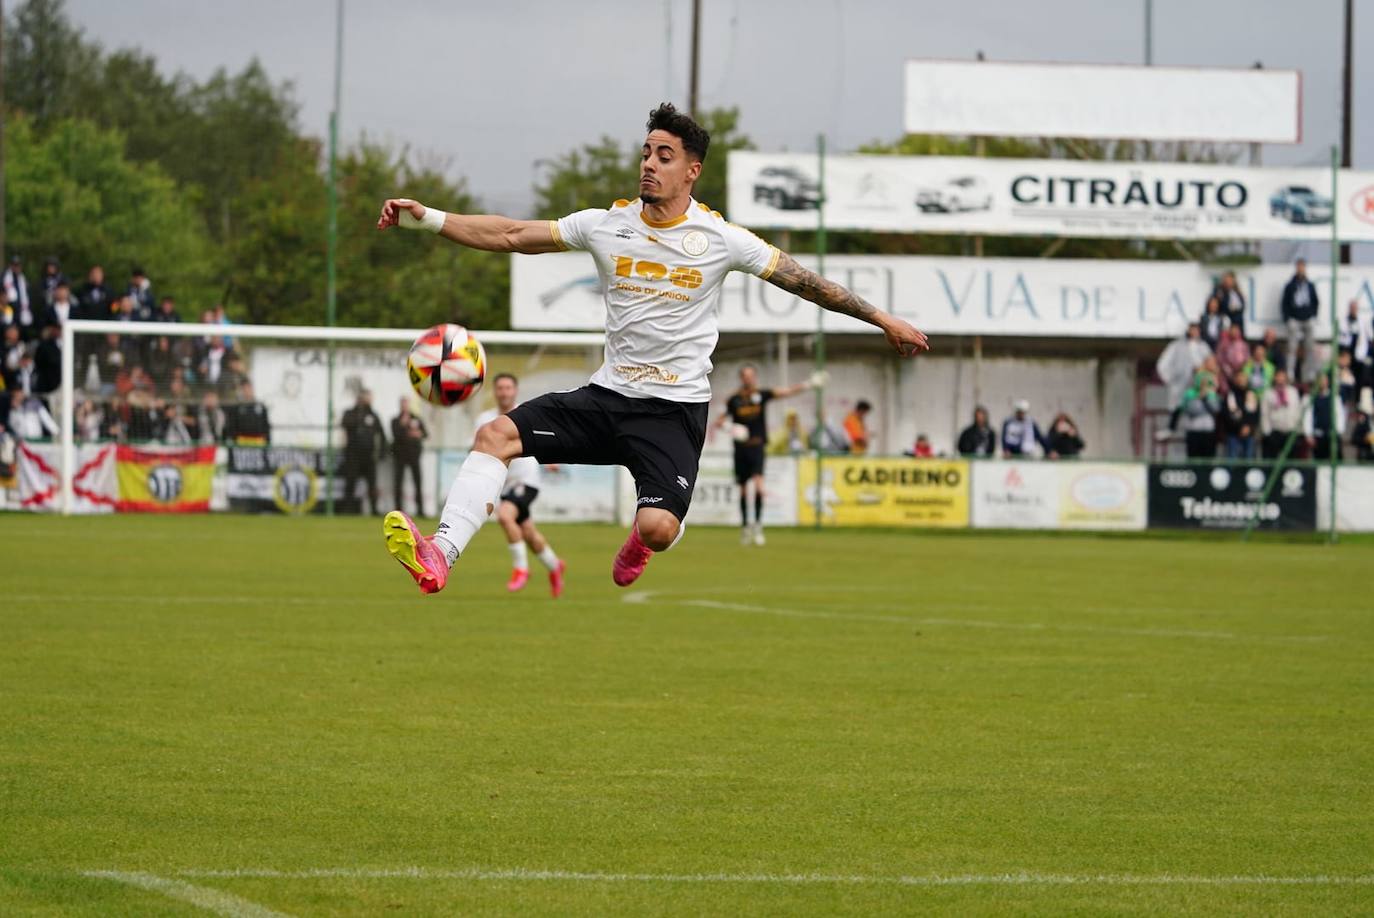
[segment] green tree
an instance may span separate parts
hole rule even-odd
[[[64,0],[28,0],[16,8],[5,25],[4,47],[5,89],[7,106],[26,112],[40,130],[59,119],[76,113],[85,70],[100,54],[98,46],[85,40],[82,32],[71,24],[66,15]]]
[[[374,227],[381,201],[403,190],[406,195],[451,212],[479,212],[482,208],[461,183],[453,184],[435,169],[414,166],[405,152],[397,153],[365,141],[341,160],[339,280],[339,321],[349,324],[419,328],[440,321],[455,321],[483,329],[508,328],[509,256],[466,249],[425,234],[395,230],[379,231]]]
[[[17,117],[7,125],[7,229],[14,246],[35,261],[51,255],[80,270],[91,264],[106,264],[111,283],[119,284],[131,264],[143,265],[159,289],[194,299],[213,295],[216,257],[191,202],[155,164],[135,164],[124,157],[124,140],[118,132],[103,130],[86,121],[64,119],[53,122],[41,137],[27,118]]]

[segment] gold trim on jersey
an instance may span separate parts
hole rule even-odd
[[[562,238],[558,226],[558,220],[549,220],[548,223],[552,238],[555,245],[561,251],[568,251],[567,247]]]
[[[771,246],[772,254],[768,265],[764,272],[759,275],[760,279],[767,280],[775,271],[781,256],[781,251],[777,247]]]
[[[641,209],[640,216],[644,223],[651,227],[659,229],[665,229],[677,226],[684,222],[688,219],[688,214],[685,213],[671,220],[665,221],[656,221],[648,218]]]

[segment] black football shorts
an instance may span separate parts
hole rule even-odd
[[[501,496],[502,502],[508,502],[515,506],[517,511],[515,522],[520,525],[530,519],[530,509],[539,492],[537,488],[521,484],[506,490]]]
[[[765,459],[765,447],[761,445],[736,444],[734,448],[734,473],[737,484],[743,485],[755,476],[760,476],[764,474]]]
[[[574,390],[546,394],[518,406],[507,415],[519,431],[525,456],[533,456],[542,464],[624,465],[636,482],[638,507],[661,507],[683,520],[691,504],[706,433],[709,403],[681,403],[655,398],[632,398],[600,386],[590,385]]]

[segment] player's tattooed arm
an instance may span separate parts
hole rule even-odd
[[[802,266],[787,253],[779,253],[778,263],[767,280],[778,287],[816,304],[829,311],[852,316],[882,329],[889,343],[903,356],[912,356],[929,348],[928,338],[908,322],[878,309],[846,288]]]

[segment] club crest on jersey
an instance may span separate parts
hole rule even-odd
[[[688,256],[698,257],[706,253],[709,247],[709,241],[706,234],[698,230],[692,230],[685,234],[682,241],[682,249]]]

